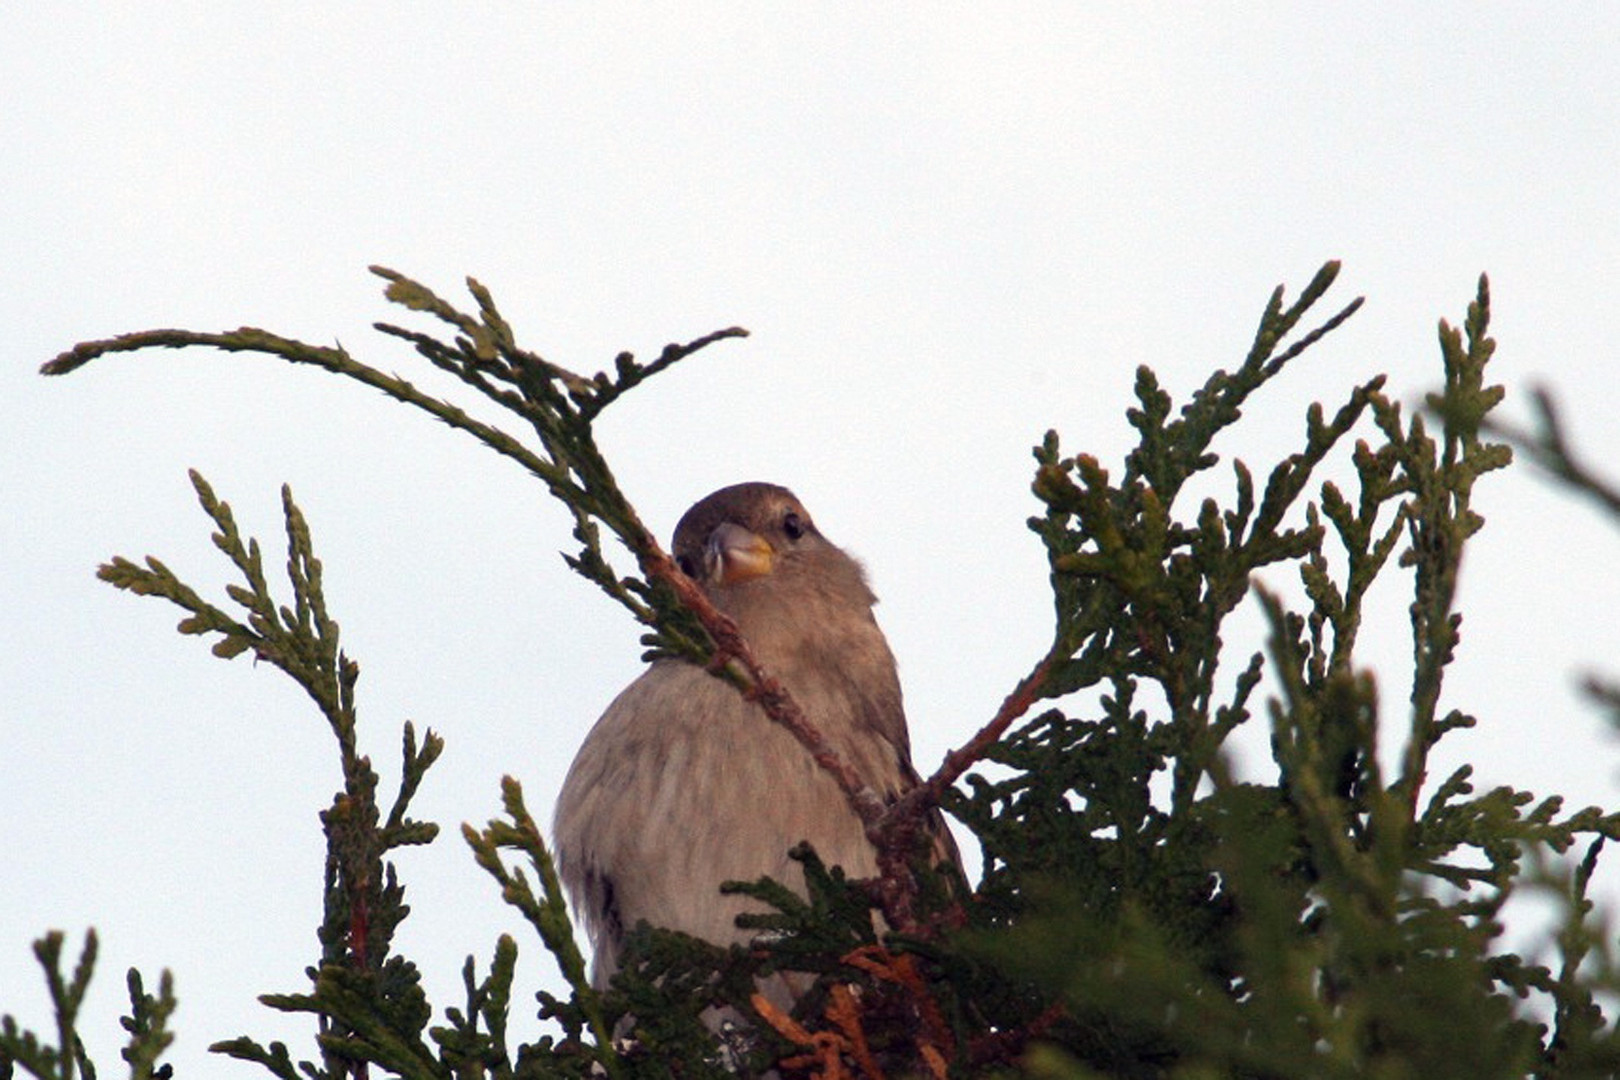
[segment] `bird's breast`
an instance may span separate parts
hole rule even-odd
[[[876,874],[875,856],[861,824],[836,783],[789,731],[772,721],[733,687],[687,663],[661,660],[616,698],[587,738],[567,778],[557,807],[556,838],[568,877],[580,878],[586,868],[611,879],[625,926],[642,919],[716,941],[736,940],[735,915],[758,905],[718,895],[721,882],[768,876],[802,889],[802,876],[786,851],[808,839],[825,862],[858,877]],[[852,703],[838,681],[789,687],[810,719],[865,778],[880,791],[894,791],[902,784],[900,760],[886,739],[856,738]]]

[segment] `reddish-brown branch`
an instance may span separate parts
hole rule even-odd
[[[963,746],[948,753],[936,773],[891,804],[887,804],[856,770],[836,751],[784,686],[762,665],[732,619],[719,610],[691,578],[684,574],[648,531],[642,528],[637,554],[644,573],[667,584],[708,633],[716,646],[715,668],[734,665],[748,683],[745,693],[760,705],[770,719],[788,729],[838,785],[877,849],[879,874],[875,892],[890,927],[903,932],[917,931],[913,905],[916,889],[909,866],[924,815],[939,804],[943,792],[971,767],[1038,699],[1055,655],[1049,654],[1011,691],[994,717]]]
[[[686,576],[650,535],[645,536],[640,558],[644,571],[669,585],[686,608],[698,619],[717,647],[716,663],[721,666],[735,662],[748,682],[747,694],[763,708],[769,718],[787,728],[838,784],[855,813],[870,830],[884,816],[883,800],[835,749],[787,690],[760,662],[732,619],[719,610],[690,577]]]
[[[862,1073],[873,1080],[883,1080],[884,1074],[873,1055],[862,1022],[859,1002],[848,985],[838,984],[831,988],[829,1002],[825,1010],[825,1017],[837,1025],[846,1043],[846,1050]]]
[[[1056,654],[1048,654],[1009,694],[994,717],[962,747],[948,752],[940,767],[927,779],[890,805],[876,824],[867,827],[877,849],[880,877],[877,885],[879,901],[892,927],[908,932],[919,932],[912,905],[916,889],[908,866],[915,850],[917,834],[928,811],[939,805],[944,792],[998,741],[1015,720],[1025,714],[1038,699]]]
[[[1057,658],[1056,653],[1050,653],[1007,695],[995,716],[963,746],[947,753],[939,769],[925,781],[918,790],[927,793],[928,801],[937,803],[941,795],[974,764],[981,760],[988,749],[1002,737],[1011,724],[1022,716],[1039,700],[1050,670]]]
[[[920,1028],[915,1037],[920,1053],[931,1047],[947,1058],[956,1053],[956,1039],[917,967],[915,959],[911,954],[894,954],[882,945],[860,947],[841,958],[842,962],[863,971],[882,981],[891,983],[903,989],[907,1000],[916,1010]]]
[[[908,840],[914,836],[921,814],[939,803],[943,794],[1003,736],[1012,723],[1022,716],[1039,700],[1050,669],[1057,657],[1050,652],[1007,696],[994,717],[961,747],[947,752],[941,765],[932,775],[888,808],[881,829],[897,840]]]
[[[1066,1014],[1063,1004],[1053,1004],[1028,1024],[1022,1027],[1010,1030],[993,1032],[973,1041],[968,1050],[969,1063],[976,1067],[1008,1063],[1020,1054],[1030,1042],[1041,1037]]]

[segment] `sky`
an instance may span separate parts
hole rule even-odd
[[[248,1077],[257,1068],[207,1056],[207,1044],[244,1033],[313,1053],[308,1028],[257,1005],[257,993],[301,990],[316,950],[323,845],[316,816],[340,782],[332,737],[296,687],[266,664],[220,661],[173,629],[179,610],[97,583],[94,568],[113,555],[158,555],[209,596],[230,579],[185,477],[197,467],[280,567],[279,487],[287,482],[309,519],[347,651],[360,662],[361,743],[392,785],[403,721],[442,733],[448,748],[414,804],[444,835],[397,860],[414,912],[399,934],[439,1008],[457,1002],[461,961],[511,931],[521,946],[518,1002],[557,982],[546,956],[473,864],[457,828],[498,814],[500,776],[514,774],[544,816],[590,723],[640,668],[637,626],[563,565],[568,516],[510,462],[363,387],[267,359],[195,351],[107,358],[68,378],[43,379],[37,366],[76,342],[140,329],[261,327],[351,352],[441,393],[457,392],[370,324],[412,318],[385,302],[367,265],[385,264],[460,302],[468,274],[489,286],[524,346],[585,373],[735,324],[749,329],[639,388],[601,420],[599,436],[627,493],[665,539],[685,506],[722,484],[760,478],[793,486],[827,534],[866,562],[903,678],[917,762],[927,771],[982,724],[1050,641],[1045,561],[1032,533],[1031,448],[1049,428],[1115,468],[1132,444],[1124,415],[1136,366],[1149,363],[1180,403],[1215,368],[1240,363],[1271,288],[1300,289],[1329,258],[1345,266],[1322,314],[1364,294],[1365,309],[1263,392],[1215,449],[1260,468],[1302,445],[1305,410],[1382,371],[1409,408],[1440,381],[1436,320],[1460,321],[1482,270],[1491,276],[1505,416],[1524,418],[1527,389],[1552,387],[1592,461],[1620,461],[1612,282],[1620,268],[1620,10],[1608,5],[1287,5],[229,4],[22,6],[0,17],[0,482],[0,1007],[42,1032],[51,1022],[29,942],[49,928],[100,933],[101,967],[81,1022],[104,1075],[118,1075],[124,970],[175,973],[179,1073]],[[1620,803],[1620,748],[1574,687],[1585,672],[1616,672],[1617,529],[1523,467],[1482,481],[1474,504],[1488,520],[1463,569],[1464,639],[1446,701],[1482,719],[1443,748],[1442,762],[1581,805]],[[1377,672],[1392,740],[1402,728],[1409,652],[1402,581],[1379,590],[1362,660]],[[1256,647],[1258,621],[1244,613],[1229,636]]]

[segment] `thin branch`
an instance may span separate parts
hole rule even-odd
[[[835,749],[783,685],[766,670],[732,620],[722,612],[650,537],[649,550],[640,555],[643,571],[670,586],[687,609],[698,619],[716,646],[711,664],[715,670],[729,669],[750,699],[756,701],[771,720],[788,729],[823,769],[833,777],[870,836],[885,816],[885,805],[881,797]]]
[[[923,783],[896,803],[891,810],[891,817],[901,813],[904,806],[937,805],[946,789],[950,787],[971,767],[981,761],[989,748],[1000,740],[1010,726],[1044,696],[1043,691],[1051,668],[1061,657],[1054,651],[1043,657],[1006,697],[994,717],[961,747],[947,752],[939,768]]]
[[[1485,422],[1485,428],[1521,447],[1534,462],[1554,478],[1597,502],[1612,515],[1620,518],[1620,486],[1602,477],[1569,447],[1559,408],[1547,388],[1535,388],[1530,398],[1537,414],[1537,424],[1534,433],[1490,419]]]
[[[73,372],[105,354],[134,352],[150,348],[212,347],[226,352],[255,352],[278,356],[293,363],[312,365],[359,381],[397,400],[424,410],[450,426],[472,435],[491,449],[514,460],[543,480],[554,474],[556,470],[507,433],[474,419],[456,406],[425,393],[406,380],[382,372],[357,361],[340,347],[315,346],[249,326],[234,331],[214,333],[167,329],[136,332],[102,340],[80,343],[40,367],[44,375],[59,375]]]
[[[643,366],[628,352],[616,357],[614,375],[581,376],[518,347],[486,288],[468,280],[482,317],[463,314],[422,285],[384,267],[371,268],[388,282],[388,299],[434,316],[459,331],[453,346],[423,333],[379,323],[378,330],[409,342],[422,356],[533,425],[550,461],[500,429],[472,418],[463,410],[354,359],[342,348],[314,346],[251,327],[221,334],[159,329],[79,344],[43,366],[45,374],[66,374],[108,353],[195,346],[269,354],[349,377],[423,410],[522,465],[573,511],[583,551],[569,565],[604,589],[657,635],[655,642],[727,676],[760,705],[770,719],[788,729],[838,785],[870,834],[884,816],[884,801],[839,754],[779,680],[766,670],[736,627],[675,565],[621,492],[593,440],[592,421],[624,392],[711,344],[748,334],[738,326],[716,331],[686,343],[666,345],[657,359]],[[603,555],[595,525],[600,520],[629,547],[649,585],[620,578]],[[699,640],[669,624],[684,608],[715,646],[711,656]],[[660,583],[676,603],[660,602]]]

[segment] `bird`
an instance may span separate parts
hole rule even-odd
[[[804,894],[803,871],[787,852],[807,839],[824,863],[859,879],[878,875],[876,851],[839,785],[798,740],[735,687],[692,661],[658,658],[613,700],[586,737],[561,787],[552,824],[557,870],[592,944],[592,983],[604,988],[618,968],[626,935],[642,920],[723,946],[748,941],[752,932],[735,926],[738,914],[767,910],[758,900],[720,894],[721,882],[767,876]],[[681,517],[672,538],[675,563],[737,627],[764,669],[779,679],[831,746],[879,796],[891,801],[917,785],[896,662],[872,609],[876,601],[862,564],[826,538],[793,492],[773,483],[747,482],[722,488],[698,501]],[[943,817],[934,809],[923,822],[936,863],[960,864]]]

